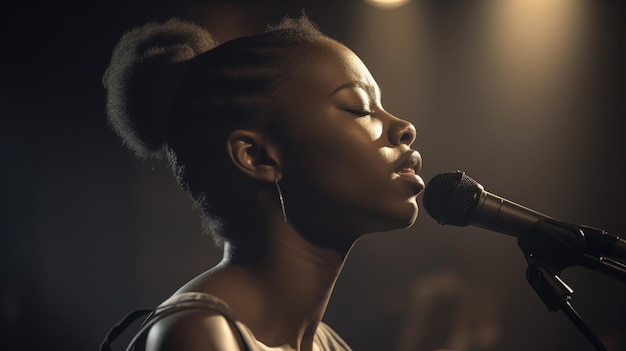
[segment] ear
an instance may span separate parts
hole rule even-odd
[[[239,129],[232,132],[227,139],[227,149],[229,156],[235,167],[247,175],[255,179],[272,182],[276,178],[280,179],[281,175],[280,168],[280,159],[278,149],[263,133],[256,131]]]

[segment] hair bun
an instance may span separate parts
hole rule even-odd
[[[194,24],[176,19],[171,19],[166,22],[160,23],[152,22],[133,29],[122,36],[113,51],[110,63],[103,76],[103,82],[107,95],[106,107],[110,124],[127,145],[139,156],[147,156],[159,153],[167,142],[168,123],[172,116],[171,106],[178,90],[178,84],[185,70],[185,62],[215,47],[217,43],[205,29]]]

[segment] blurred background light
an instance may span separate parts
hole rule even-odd
[[[366,2],[376,7],[384,9],[390,9],[399,7],[404,5],[410,1],[411,0],[366,0]]]

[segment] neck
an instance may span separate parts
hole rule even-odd
[[[324,314],[335,284],[350,249],[340,250],[324,248],[313,244],[306,240],[287,223],[283,222],[280,212],[264,225],[263,229],[252,234],[264,237],[264,245],[256,249],[263,254],[256,254],[253,259],[243,259],[239,255],[250,251],[237,249],[226,243],[224,259],[219,266],[200,277],[200,285],[192,284],[183,290],[207,291],[225,300],[242,320],[252,331],[260,342],[271,347],[285,347],[298,350],[312,350],[315,332]]]
[[[267,340],[267,346],[274,346],[286,344],[295,349],[311,349],[313,342],[313,336],[324,314],[335,284],[349,250],[342,252],[316,246],[307,241],[289,225],[285,223],[281,220],[270,224],[266,254],[255,263],[241,266],[232,265],[248,273],[254,282],[254,293],[257,304],[255,313],[250,314],[245,321],[261,341]]]

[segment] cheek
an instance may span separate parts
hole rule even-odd
[[[370,142],[374,142],[381,139],[383,136],[383,122],[379,119],[372,118],[371,116],[366,116],[359,118],[355,121],[357,125],[359,125],[362,130],[368,138]]]
[[[391,177],[391,170],[386,158],[392,157],[378,149],[370,134],[362,129],[327,129],[325,133],[320,133],[316,139],[310,141],[302,140],[299,147],[301,151],[293,155],[286,177],[295,192],[301,197],[307,199],[306,205],[317,210],[335,207],[332,211],[341,212],[340,208],[349,208],[370,207],[377,202],[375,191],[389,185]],[[377,128],[372,128],[371,132],[378,133]]]
[[[316,155],[317,161],[315,166],[319,173],[319,180],[325,182],[329,189],[337,194],[338,200],[363,202],[368,196],[368,192],[387,183],[391,176],[391,161],[394,156],[386,153],[379,146],[383,131],[383,125],[379,120],[368,117],[362,117],[350,121],[345,128],[337,128],[334,133],[330,133],[319,153]]]
[[[304,154],[306,159],[304,166],[308,174],[315,175],[315,181],[330,186],[332,190],[340,193],[350,189],[359,190],[373,180],[383,178],[388,179],[387,162],[384,154],[378,149],[376,141],[380,138],[382,127],[372,123],[365,123],[361,125],[353,121],[346,126],[329,126],[312,141]]]

